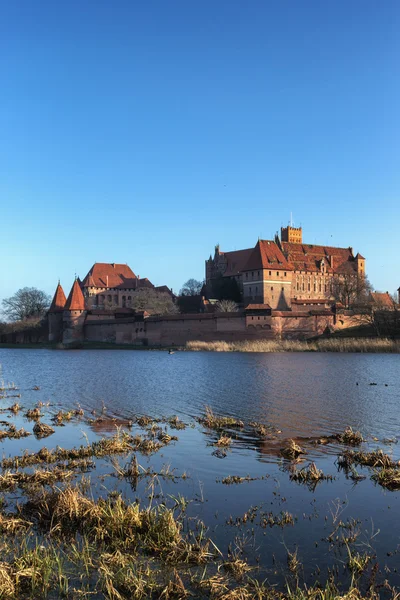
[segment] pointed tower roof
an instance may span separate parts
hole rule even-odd
[[[78,279],[76,279],[72,287],[66,303],[64,310],[85,310],[85,302],[84,298]]]
[[[96,287],[96,285],[95,283],[91,272],[89,272],[84,279],[82,283],[82,287]]]
[[[62,287],[59,282],[56,289],[51,305],[49,311],[50,313],[59,312],[63,311],[66,303],[66,297]]]

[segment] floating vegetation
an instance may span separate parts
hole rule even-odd
[[[352,427],[347,427],[342,434],[337,434],[336,439],[341,443],[349,445],[356,446],[360,445],[364,441],[362,434],[358,431],[353,431]]]
[[[223,447],[228,447],[230,446],[232,442],[232,438],[224,435],[221,435],[218,440],[214,443],[214,446]]]
[[[25,417],[30,420],[37,420],[41,418],[42,417],[42,413],[40,412],[40,408],[37,407],[33,409],[29,409],[25,414]]]
[[[292,514],[287,511],[283,511],[277,515],[275,515],[271,512],[267,513],[263,513],[260,520],[260,524],[263,528],[276,526],[283,527],[287,525],[294,525],[295,520]]]
[[[185,423],[179,420],[178,416],[174,415],[176,416],[170,417],[171,418],[167,419],[167,422],[171,428],[179,430],[182,430],[186,428],[187,426]]]
[[[400,468],[384,468],[377,471],[372,475],[372,479],[382,486],[390,490],[400,490]]]
[[[57,467],[51,470],[44,470],[38,469],[31,473],[26,473],[21,471],[17,472],[13,472],[7,471],[0,475],[0,488],[2,491],[14,489],[16,487],[24,487],[34,485],[38,485],[42,486],[47,485],[51,485],[58,481],[64,481],[74,476],[74,472],[65,468]]]
[[[33,432],[38,439],[44,438],[48,436],[53,434],[55,431],[52,427],[46,424],[39,421],[37,422],[36,422],[33,428]]]
[[[380,448],[371,452],[367,452],[348,450],[342,453],[338,458],[338,465],[342,468],[349,468],[353,463],[376,468],[394,468],[400,465],[399,463],[394,461],[390,456],[384,453]]]
[[[56,415],[52,417],[52,421],[56,424],[61,424],[65,422],[67,422],[71,420],[74,415],[75,417],[76,411],[71,410],[66,412],[61,410],[56,414]]]
[[[197,418],[198,422],[208,428],[218,430],[226,428],[244,428],[244,422],[233,417],[215,415],[210,406],[206,406],[204,416]]]
[[[221,483],[225,485],[240,484],[246,482],[247,482],[258,480],[266,478],[264,477],[250,477],[249,475],[245,477],[243,477],[236,475],[231,475],[226,477],[221,480]]]
[[[318,482],[322,480],[329,480],[331,481],[335,478],[331,475],[325,475],[322,470],[319,470],[314,462],[313,462],[299,470],[293,469],[290,474],[290,479],[297,482],[304,483],[314,483]]]
[[[280,451],[283,457],[287,459],[292,460],[297,458],[302,454],[307,454],[307,452],[292,439],[288,439],[288,445],[285,447],[280,449]]]
[[[7,430],[0,430],[0,439],[9,438],[9,439],[13,438],[17,439],[30,436],[31,434],[22,428],[18,430],[17,429],[15,425],[11,424],[10,423]]]
[[[369,554],[365,552],[365,553],[358,553],[352,554],[349,550],[349,556],[347,566],[353,574],[359,575],[363,573],[373,557]]]

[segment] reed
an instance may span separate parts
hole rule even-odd
[[[351,352],[374,353],[400,353],[400,341],[383,338],[321,338],[319,339],[310,341],[290,340],[249,340],[233,342],[219,341],[206,342],[204,341],[187,341],[185,350],[196,351],[235,352],[336,352],[346,353]]]

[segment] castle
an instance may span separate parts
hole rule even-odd
[[[228,278],[235,281],[239,287],[244,305],[254,303],[269,305],[274,310],[288,311],[299,306],[309,305],[332,304],[334,280],[348,276],[365,277],[365,258],[358,253],[354,256],[352,247],[342,248],[302,243],[302,228],[288,226],[281,229],[281,236],[276,235],[274,240],[258,240],[254,248],[222,253],[218,244],[215,248],[214,257],[210,256],[206,263],[206,287],[208,296],[212,297],[214,287],[219,278]]]
[[[348,315],[339,313],[332,294],[335,278],[365,278],[365,259],[359,254],[354,255],[351,247],[343,248],[306,244],[302,240],[302,229],[289,226],[281,229],[281,236],[271,240],[259,240],[254,248],[224,253],[216,245],[214,257],[206,261],[205,294],[211,299],[216,282],[233,282],[240,294],[242,308],[236,312],[226,313],[207,311],[208,301],[203,297],[203,312],[192,314],[153,315],[133,309],[134,293],[146,288],[173,295],[167,286],[155,287],[147,278],[141,279],[126,265],[111,263],[95,263],[82,282],[76,278],[67,299],[59,282],[48,315],[49,341],[62,343],[68,346],[85,341],[125,344],[162,346],[183,345],[190,340],[239,340],[277,338],[308,338],[349,324]]]

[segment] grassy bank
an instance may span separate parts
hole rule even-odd
[[[396,341],[384,338],[322,338],[320,339],[311,341],[289,340],[249,340],[233,342],[219,341],[208,342],[202,341],[191,341],[186,343],[186,349],[193,351],[236,352],[351,352],[374,353],[400,353],[400,341]]]

